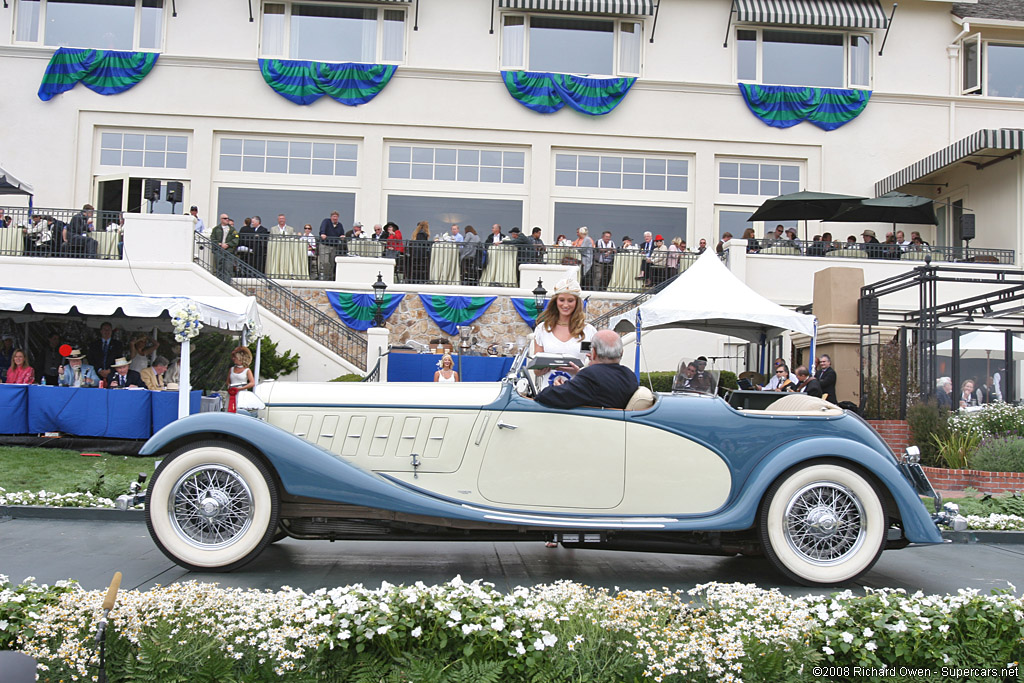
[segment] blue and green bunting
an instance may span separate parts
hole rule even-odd
[[[620,103],[637,79],[632,77],[604,78],[589,78],[564,74],[520,71],[502,71],[502,78],[511,96],[527,108],[542,113],[551,113],[557,111],[567,104],[573,109],[581,113],[594,116],[608,114]]]
[[[61,47],[54,53],[45,71],[37,96],[45,102],[57,95],[70,90],[79,82],[95,92],[104,95],[118,94],[126,91],[141,81],[152,69],[158,58],[158,53],[71,48]]]
[[[350,328],[359,331],[365,331],[371,327],[376,311],[376,303],[372,294],[351,293],[328,291],[327,296],[329,302],[343,323]],[[398,307],[405,295],[401,293],[397,294],[385,293],[381,311],[383,318],[388,319]]]
[[[296,60],[260,59],[259,64],[264,79],[273,90],[289,101],[302,105],[309,105],[325,95],[345,105],[354,106],[367,103],[383,90],[397,70],[395,65],[344,63],[328,63]]]
[[[546,305],[546,300],[539,310],[534,298],[511,298],[512,304],[516,311],[525,323],[529,326],[531,330],[535,328],[537,323],[537,317]]]
[[[419,294],[422,304],[429,317],[436,323],[441,330],[450,335],[458,335],[458,327],[477,321],[497,297],[476,297],[429,295]]]
[[[837,89],[794,86],[760,85],[740,83],[739,88],[747,105],[757,118],[769,126],[780,128],[788,128],[806,120],[827,131],[833,130],[856,118],[865,109],[872,91],[852,89]]]

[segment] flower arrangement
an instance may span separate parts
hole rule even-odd
[[[968,411],[957,411],[952,413],[948,419],[949,430],[956,434],[970,434],[976,436],[980,439],[999,436],[1009,436],[1024,437],[1024,407],[1001,402],[996,402],[983,405],[980,409]]]
[[[81,492],[59,493],[42,490],[35,492],[31,491],[9,492],[0,486],[0,505],[26,505],[58,507],[111,508],[115,507],[114,501],[109,498],[98,496],[90,492]]]
[[[172,324],[174,332],[174,337],[177,342],[182,343],[187,342],[198,335],[203,326],[198,308],[195,304],[190,303],[177,309],[172,315]]]
[[[885,589],[859,596],[849,592],[793,598],[749,584],[706,583],[688,591],[608,591],[566,581],[500,593],[491,584],[457,578],[440,586],[383,584],[376,590],[359,585],[308,592],[288,587],[274,592],[187,582],[145,591],[122,591],[108,621],[108,671],[119,680],[161,680],[164,672],[176,680],[309,680],[652,681],[832,680],[849,667],[930,669],[992,667],[1000,679],[1016,677],[1024,634],[1024,601],[1007,591],[960,590],[956,595],[942,596]],[[88,679],[95,673],[93,639],[104,591],[83,591],[74,584],[35,586],[31,577],[17,586],[0,574],[0,647],[15,646],[38,660],[40,681]],[[941,680],[963,679],[952,673]]]

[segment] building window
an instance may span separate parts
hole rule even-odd
[[[557,153],[555,157],[555,186],[569,187],[687,192],[688,188],[688,160],[657,157],[619,156]]]
[[[394,145],[389,148],[388,169],[388,178],[400,179],[518,184],[524,184],[525,152],[490,149],[474,149],[447,147]]]
[[[625,20],[529,15],[504,15],[502,19],[502,69],[605,76],[624,75],[638,75],[640,71],[642,39],[642,23],[634,20]]]
[[[871,64],[871,37],[865,34],[833,33],[784,29],[755,28],[751,29],[737,29],[737,80],[767,84],[845,88],[870,88]]]
[[[554,233],[556,237],[563,234],[572,239],[576,238],[577,228],[587,225],[589,236],[596,240],[604,230],[610,231],[617,243],[625,236],[630,236],[634,242],[640,242],[645,231],[663,235],[668,245],[674,237],[687,238],[687,207],[648,206],[632,204],[620,204],[556,202],[554,214]]]
[[[268,3],[264,3],[263,12],[261,51],[262,56],[329,62],[398,63],[404,60],[405,30],[405,10],[371,6],[356,6],[292,3]]]
[[[448,233],[449,225],[456,224],[464,227],[471,225],[482,238],[489,234],[491,226],[497,222],[506,234],[511,227],[523,227],[523,201],[516,199],[499,199],[452,196],[437,197],[390,194],[387,200],[387,220],[398,223],[406,239],[410,239],[413,230],[419,221],[425,221],[429,224],[432,235]]]
[[[993,97],[1024,98],[1024,44],[1017,44],[982,40],[980,34],[975,34],[963,40],[961,53],[962,73],[961,90],[963,94],[982,94]]]
[[[353,143],[337,143],[326,141],[294,141],[274,139],[225,137],[220,139],[220,152],[219,171],[239,171],[249,173],[271,173],[295,175],[357,176],[358,146]]]
[[[741,238],[747,228],[753,228],[755,235],[755,239],[760,240],[773,231],[777,225],[781,225],[785,228],[799,228],[797,220],[757,221],[752,222],[748,220],[753,213],[754,209],[743,207],[716,207],[716,211],[718,226],[718,239],[722,239],[723,235],[728,232],[735,238]]]
[[[164,0],[18,0],[15,24],[15,42],[41,44],[45,46],[105,49],[127,51],[158,51],[162,48]]]
[[[355,219],[355,193],[349,192],[279,189],[259,187],[233,187],[226,186],[218,188],[216,197],[217,211],[214,216],[224,212],[235,218],[237,225],[242,227],[242,217],[259,215],[267,226],[275,224],[277,215],[284,212],[288,224],[300,229],[307,223],[313,225],[314,233],[318,233],[320,223],[334,211],[338,211],[343,225],[349,228]]]
[[[120,132],[102,132],[100,138],[100,166],[178,169],[186,169],[188,161],[188,136],[159,134]]]
[[[727,161],[719,161],[719,194],[770,197],[800,191],[800,166],[789,164]]]

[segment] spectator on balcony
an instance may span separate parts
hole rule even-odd
[[[383,229],[381,224],[375,224],[373,227],[373,231],[370,238],[373,241],[386,241],[387,236]]]
[[[451,231],[451,238],[454,242],[461,243],[465,241],[464,235],[460,231],[460,227],[456,224],[452,224],[450,229]]]
[[[203,220],[198,216],[198,207],[194,205],[190,207],[190,214],[192,218],[194,232],[197,234],[203,234],[205,227]]]
[[[534,263],[543,263],[545,250],[543,241],[541,238],[541,227],[533,227],[531,234],[527,239],[533,247],[527,251],[529,257],[525,262]]]
[[[894,233],[890,231],[886,235],[885,242],[880,245],[880,252],[882,258],[893,260],[900,258],[902,252],[898,244]]]
[[[97,253],[98,245],[96,240],[87,235],[91,230],[91,224],[94,208],[91,204],[85,204],[80,212],[74,215],[69,223],[64,229],[64,250],[68,255],[95,257]]]
[[[428,221],[420,221],[414,230],[413,237],[408,246],[408,280],[413,283],[426,283],[429,276],[430,252],[431,246],[429,225]]]
[[[331,211],[329,218],[323,219],[319,231],[320,244],[318,249],[320,262],[320,277],[324,280],[334,280],[336,264],[335,259],[345,233],[343,225],[339,221],[339,215],[338,211]]]
[[[263,224],[260,216],[256,215],[252,217],[252,225],[255,236],[253,242],[254,246],[253,259],[253,266],[261,273],[266,273],[266,265],[268,246],[269,230]]]
[[[882,246],[877,239],[873,230],[865,229],[862,234],[863,242],[861,246],[869,258],[880,258],[882,255]]]
[[[312,224],[304,224],[302,236],[307,246],[308,271],[310,279],[316,279],[317,263],[317,243],[316,236],[312,233]]]
[[[82,362],[85,357],[79,349],[75,349],[67,356],[67,364],[62,366],[59,385],[69,387],[98,387],[100,380],[93,366]]]
[[[109,322],[103,322],[100,327],[100,338],[89,345],[88,356],[89,362],[101,379],[107,379],[110,373],[113,360],[124,354],[121,342],[113,338],[112,334],[113,328]]]
[[[519,270],[519,266],[523,263],[529,263],[533,262],[533,256],[534,252],[533,245],[531,238],[522,233],[518,227],[513,227],[510,231],[507,243],[513,246],[516,251],[516,273],[518,276]]]
[[[390,258],[396,258],[396,265],[402,265],[398,262],[404,257],[405,247],[402,234],[398,225],[393,222],[387,222],[384,226],[384,230],[386,234],[386,256]],[[404,272],[404,269],[400,268],[395,269],[399,272]]]
[[[594,288],[599,291],[606,291],[613,270],[616,249],[616,245],[612,237],[612,232],[605,230],[595,244],[594,271]]]
[[[638,248],[633,242],[630,236],[627,235],[622,237],[620,251],[636,251]]]
[[[897,244],[899,245],[901,252],[906,252],[910,246],[911,242],[905,238],[905,234],[903,230],[898,230],[895,234]]]
[[[293,235],[297,234],[296,229],[287,223],[286,215],[283,212],[277,215],[277,224],[271,230],[271,234],[280,236],[281,235]]]
[[[361,239],[365,237],[363,233],[363,224],[358,221],[353,224],[352,229],[346,232],[346,239]]]
[[[21,349],[14,349],[11,362],[7,371],[6,384],[35,384],[35,371],[28,363],[25,352]]]
[[[30,224],[26,230],[27,244],[29,253],[37,255],[44,255],[52,253],[53,249],[53,234],[49,228],[49,224],[39,213],[32,216]]]
[[[926,246],[931,246],[928,242],[923,240],[919,231],[911,231],[911,243]]]
[[[234,227],[233,222],[226,213],[221,213],[220,218],[220,223],[211,230],[210,241],[215,245],[214,252],[214,258],[217,275],[223,281],[230,284],[234,268],[234,256],[239,246],[240,237]]]
[[[460,257],[462,280],[463,285],[474,285],[478,284],[482,268],[482,259],[484,251],[482,247],[480,238],[473,226],[467,225],[465,229],[465,234]]]
[[[140,376],[146,388],[152,391],[161,391],[166,389],[165,374],[169,366],[169,362],[167,358],[163,356],[158,356],[153,360],[153,365],[140,371]]]
[[[722,235],[720,242],[716,246],[716,253],[720,256],[725,253],[726,245],[734,238],[731,232],[726,231]]]
[[[698,244],[698,248],[695,252],[699,255],[702,254],[706,251],[707,247],[707,243],[705,238],[701,238]]]
[[[645,286],[654,286],[659,284],[665,280],[667,275],[668,270],[667,266],[669,249],[665,246],[663,236],[659,234],[655,238],[655,248],[652,253],[646,260],[647,277],[645,280]]]
[[[132,387],[145,388],[140,375],[137,371],[130,369],[131,361],[122,357],[116,359],[112,366],[113,369],[107,381],[107,388],[112,389],[127,388]]]
[[[243,221],[243,227],[238,231],[239,235],[239,244],[237,250],[238,257],[247,265],[252,268],[255,268],[256,237],[255,229],[252,225],[252,217],[246,217]]]
[[[747,240],[746,253],[758,253],[760,250],[760,244],[756,238],[755,233],[753,228],[747,227],[742,234],[742,239]]]
[[[667,271],[667,276],[670,277],[678,272],[681,259],[681,255],[687,253],[686,242],[680,237],[674,237],[668,248],[669,253],[666,261]]]
[[[493,224],[491,230],[491,234],[485,239],[485,248],[489,249],[492,244],[500,244],[505,240],[505,236],[501,231],[501,226],[498,224]]]
[[[582,279],[581,280],[581,285],[592,290],[592,270],[594,259],[594,241],[589,235],[589,229],[585,226],[580,226],[577,231],[577,237],[573,244],[578,250],[580,255]]]

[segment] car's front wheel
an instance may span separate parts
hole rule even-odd
[[[758,530],[764,554],[775,567],[788,577],[804,585],[832,585],[852,580],[871,568],[884,548],[887,536],[887,514],[884,501],[873,482],[863,473],[839,462],[821,462],[792,469],[774,482],[767,492],[760,508]]]
[[[194,571],[231,571],[251,561],[271,542],[278,527],[279,502],[277,489],[268,467],[252,453],[238,446],[214,442],[198,442],[181,448],[165,459],[157,470],[149,487],[146,517],[150,533],[160,550],[177,564]]]

